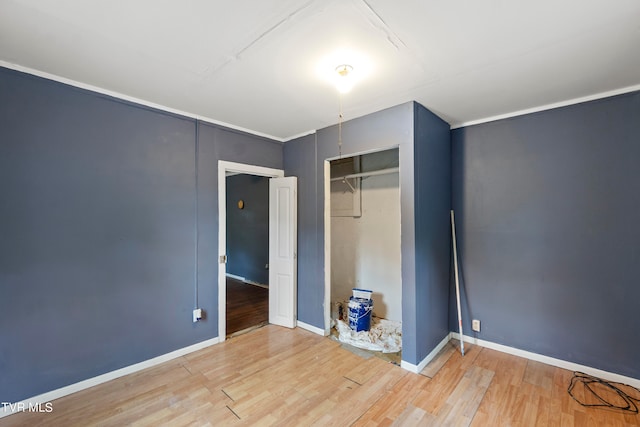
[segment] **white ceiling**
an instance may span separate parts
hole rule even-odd
[[[283,140],[338,122],[338,93],[319,72],[347,62],[354,66],[354,77],[361,77],[352,91],[341,98],[346,120],[411,100],[418,101],[454,126],[597,94],[640,89],[640,0],[547,0],[525,1],[493,0],[161,0],[0,0],[0,61],[88,85]]]

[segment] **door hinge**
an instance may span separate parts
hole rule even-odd
[[[219,263],[222,264],[226,264],[227,260],[227,256],[225,255],[220,255],[219,259]]]

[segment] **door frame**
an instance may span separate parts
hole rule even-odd
[[[226,254],[226,181],[227,173],[240,174],[246,174],[271,178],[280,178],[285,176],[283,170],[264,167],[227,161],[219,160],[218,165],[218,253],[218,287],[218,337],[220,342],[226,341],[226,263],[220,262],[220,257]]]

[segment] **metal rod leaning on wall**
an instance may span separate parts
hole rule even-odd
[[[451,221],[452,237],[453,246],[454,264],[454,269],[456,290],[456,294],[457,310],[461,353],[464,357],[464,350],[463,331],[462,326],[461,305],[460,300],[459,277],[458,269],[457,248],[456,239],[454,211],[452,209],[450,212]]]

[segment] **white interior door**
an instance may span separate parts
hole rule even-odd
[[[293,177],[271,178],[269,189],[269,316],[270,323],[291,328],[296,327],[297,309],[297,178]]]

